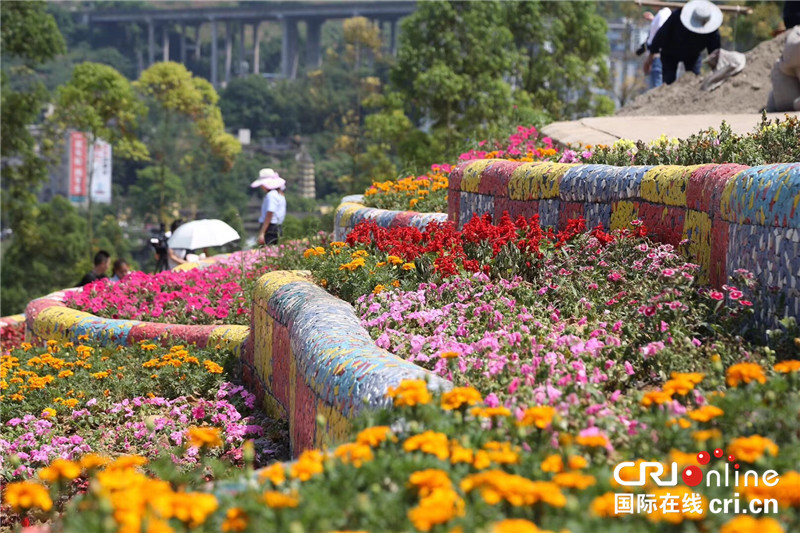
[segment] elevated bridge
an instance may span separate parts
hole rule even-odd
[[[298,24],[303,23],[306,29],[305,63],[310,67],[320,66],[321,58],[321,28],[326,21],[361,16],[370,19],[382,29],[388,24],[391,52],[396,53],[398,19],[415,12],[416,1],[399,0],[375,2],[343,1],[282,2],[247,2],[243,5],[231,6],[138,10],[121,10],[87,11],[83,13],[83,22],[90,25],[115,25],[121,29],[128,25],[141,26],[146,34],[147,66],[159,60],[186,62],[190,51],[198,61],[201,56],[200,33],[202,26],[210,25],[211,33],[210,70],[208,77],[216,88],[220,83],[220,26],[224,26],[224,59],[223,76],[226,83],[230,80],[234,54],[233,49],[236,42],[237,75],[260,74],[260,47],[262,35],[262,22],[271,21],[282,24],[281,71],[278,77],[293,78],[297,76],[299,51],[298,42]],[[177,31],[179,35],[178,53],[171,54],[169,37]],[[249,25],[252,38],[252,55],[245,50],[245,32]],[[193,34],[192,45],[186,42],[190,29]],[[161,45],[156,45],[157,33],[161,38]],[[139,68],[145,66],[142,57]],[[248,66],[246,70],[242,66],[246,62]]]

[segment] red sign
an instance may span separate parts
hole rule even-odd
[[[70,160],[69,189],[71,197],[86,197],[87,193],[87,154],[88,148],[85,136],[80,132],[71,132],[69,138],[69,154]]]

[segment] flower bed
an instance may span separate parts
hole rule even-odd
[[[213,348],[203,349],[181,346],[163,347],[147,342],[124,348],[105,348],[85,340],[81,343],[48,341],[46,347],[38,348],[26,343],[0,357],[1,381],[0,412],[3,428],[0,444],[0,476],[4,483],[36,477],[37,470],[43,479],[65,461],[87,456],[94,458],[136,454],[152,460],[163,459],[185,470],[197,465],[199,446],[190,444],[195,427],[212,426],[221,428],[223,442],[213,455],[228,464],[242,466],[242,447],[247,439],[257,439],[257,461],[261,464],[286,456],[287,444],[280,425],[256,412],[255,396],[228,381],[236,364],[233,352]],[[85,483],[78,482],[61,486],[69,494],[85,490]]]

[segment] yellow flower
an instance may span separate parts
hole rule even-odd
[[[402,265],[402,269],[406,271],[412,270],[416,268],[415,264],[413,263],[405,263]]]
[[[699,384],[704,378],[705,374],[701,373],[685,373],[671,372],[671,379],[690,381],[689,382],[695,385]]]
[[[445,434],[429,430],[422,433],[408,438],[403,445],[403,449],[407,452],[420,451],[437,456],[440,460],[445,460],[449,458],[448,440]]]
[[[238,507],[228,509],[226,513],[226,518],[221,527],[223,532],[242,532],[247,528],[248,520],[248,516],[244,511],[244,510]]]
[[[669,458],[671,462],[675,462],[680,466],[685,466],[694,465],[696,462],[696,454],[690,453],[681,452],[681,450],[671,449],[669,453]],[[665,471],[669,469],[666,467]]]
[[[781,373],[791,373],[800,371],[800,361],[796,360],[787,360],[778,363],[774,365],[774,371]]]
[[[368,252],[365,250],[358,250],[351,253],[351,257],[355,259],[369,256]]]
[[[539,529],[534,523],[524,519],[505,519],[492,525],[491,533],[549,533],[548,531]]]
[[[69,408],[73,408],[78,405],[78,400],[73,398],[71,399],[66,400],[62,403],[67,407]]]
[[[729,386],[736,387],[741,383],[749,383],[752,381],[757,381],[762,384],[766,382],[766,377],[764,373],[764,369],[759,365],[755,363],[738,363],[728,368],[726,372],[726,381]]]
[[[395,265],[404,263],[404,261],[399,257],[393,255],[389,255],[387,258],[388,263]]]
[[[131,469],[138,466],[142,466],[148,463],[148,460],[144,457],[136,455],[130,455],[126,456],[123,456],[116,459],[104,469],[108,472]]]
[[[510,410],[505,407],[499,406],[497,407],[474,407],[469,411],[473,416],[478,417],[489,418],[497,416],[507,417],[511,415]]]
[[[508,442],[504,442],[490,441],[485,444],[484,448],[487,452],[491,461],[498,464],[515,464],[519,462],[519,448],[510,446],[512,445]]]
[[[587,460],[582,456],[573,455],[569,457],[568,461],[568,465],[570,469],[576,470],[586,468],[588,464]]]
[[[420,199],[414,198],[409,201],[409,206],[410,208],[414,208]]]
[[[690,411],[687,414],[690,419],[699,422],[707,422],[716,417],[724,415],[724,411],[718,407],[707,404],[698,409]]]
[[[691,422],[683,418],[674,419],[676,418],[672,418],[666,421],[666,427],[671,427],[677,424],[681,429],[687,429],[691,426]]]
[[[455,440],[451,440],[450,447],[450,462],[453,464],[461,463],[472,464],[474,460],[474,452],[472,449],[464,447]],[[488,454],[487,456],[487,467],[488,465]]]
[[[357,443],[347,443],[339,446],[334,452],[334,456],[340,459],[344,464],[353,464],[356,468],[360,468],[364,462],[371,461],[374,457],[371,449],[368,445]]]
[[[187,429],[186,434],[191,446],[199,448],[208,447],[210,448],[222,446],[223,442],[220,436],[221,430],[220,428],[210,427],[191,427]]]
[[[414,472],[410,477],[408,485],[417,489],[420,496],[424,497],[430,494],[437,489],[452,487],[452,483],[448,475],[445,471],[438,469],[427,469]]]
[[[491,464],[491,459],[488,452],[484,450],[479,450],[474,453],[474,457],[472,463],[473,467],[478,470],[482,470],[488,468]]]
[[[344,242],[338,241],[334,241],[330,243],[330,246],[333,248],[341,248],[346,246],[346,243]]]
[[[475,389],[471,387],[457,387],[441,395],[441,407],[445,410],[453,410],[458,409],[464,405],[475,405],[475,404],[483,401],[480,393]]]
[[[536,482],[517,475],[509,474],[501,470],[492,470],[467,476],[460,482],[460,487],[464,492],[479,491],[483,499],[490,505],[494,505],[504,500],[515,506],[528,506],[533,505],[541,501],[555,507],[565,507],[566,499],[558,486],[551,482]]]
[[[563,460],[561,456],[557,454],[553,454],[544,459],[540,465],[543,472],[556,473],[562,472],[564,468]]]
[[[596,483],[594,476],[582,474],[577,472],[565,472],[556,474],[553,478],[553,482],[562,487],[569,488],[574,488],[579,490],[583,490]]]
[[[284,464],[276,462],[271,465],[260,470],[259,475],[261,482],[268,480],[275,485],[281,485],[286,480]]]
[[[461,355],[460,354],[459,352],[450,350],[451,351],[446,351],[439,353],[439,357],[443,359],[452,359],[457,358]]]
[[[4,493],[4,502],[9,505],[17,512],[33,508],[41,509],[44,511],[49,511],[53,504],[48,491],[45,487],[37,483],[24,481],[11,483],[6,486]]]
[[[618,516],[615,510],[617,505],[615,503],[616,497],[615,493],[607,492],[602,495],[595,498],[592,502],[590,508],[594,515],[601,518],[605,518]]]
[[[107,457],[92,453],[90,453],[85,455],[81,458],[79,463],[82,469],[89,470],[101,467],[107,465],[111,460]]]
[[[578,445],[590,447],[604,447],[608,446],[608,441],[605,436],[597,434],[598,435],[592,435],[580,436],[576,437],[575,441]]]
[[[206,370],[210,373],[215,374],[221,374],[223,371],[223,367],[214,362],[210,360],[204,360],[204,366]]]
[[[42,411],[41,416],[43,418],[47,418],[54,417],[56,414],[56,410],[52,408],[46,408]]]
[[[431,399],[431,395],[427,388],[427,383],[423,380],[404,380],[396,387],[389,387],[386,396],[394,399],[394,406],[408,406],[423,405],[429,403]]]
[[[101,380],[109,376],[111,372],[107,371],[101,371],[103,372],[92,373],[91,376],[96,379]]]
[[[709,440],[717,440],[722,438],[721,432],[717,429],[713,429],[709,430],[705,430],[695,431],[692,435],[693,439],[699,442],[705,442]]]
[[[179,492],[171,494],[172,515],[179,520],[189,525],[189,527],[196,527],[204,523],[207,517],[213,513],[218,507],[218,503],[215,496],[211,494],[201,493],[196,492],[186,493]]]
[[[418,506],[413,508],[408,511],[408,515],[409,519],[418,530],[428,532],[434,525],[443,524],[458,516],[463,516],[465,506],[463,501],[453,489],[447,489],[441,488],[422,498]]]
[[[59,378],[63,379],[74,375],[74,373],[70,370],[63,370],[58,374],[58,378]]]
[[[290,468],[290,474],[293,479],[299,479],[302,481],[308,481],[312,476],[323,472],[323,457],[322,453],[316,450],[307,450],[300,455],[297,461],[292,464]]]
[[[689,393],[694,388],[695,384],[694,382],[688,379],[682,377],[677,379],[671,379],[664,384],[663,391],[671,395],[678,394],[683,396]]]
[[[521,426],[526,426],[533,425],[540,429],[544,429],[551,424],[552,420],[556,413],[556,411],[553,407],[547,406],[535,406],[525,410],[523,417],[518,423]]]
[[[54,460],[49,466],[39,470],[39,477],[44,481],[51,483],[58,482],[63,479],[64,480],[70,481],[78,477],[81,473],[81,468],[77,463],[59,458]]]
[[[299,504],[299,499],[296,493],[289,495],[274,491],[267,491],[263,494],[263,498],[268,507],[275,509],[288,508],[296,508]]]
[[[726,523],[720,528],[720,533],[783,533],[784,530],[780,523],[773,519],[768,517],[757,519],[751,516],[740,515]]]
[[[385,290],[386,290],[386,287],[384,285],[380,284],[376,285],[372,292],[374,294],[379,294]]]
[[[773,456],[777,455],[779,450],[778,446],[770,439],[757,435],[753,435],[749,437],[740,437],[731,442],[727,449],[730,454],[734,455],[736,459],[752,463],[759,459],[766,452]]]
[[[387,439],[387,437],[391,432],[389,426],[372,426],[374,427],[367,428],[358,433],[356,441],[357,443],[373,447],[375,447]]]

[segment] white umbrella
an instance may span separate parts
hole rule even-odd
[[[169,248],[193,250],[209,247],[221,246],[230,242],[237,240],[241,237],[233,228],[223,221],[214,219],[204,219],[186,223],[177,228],[168,241]]]

